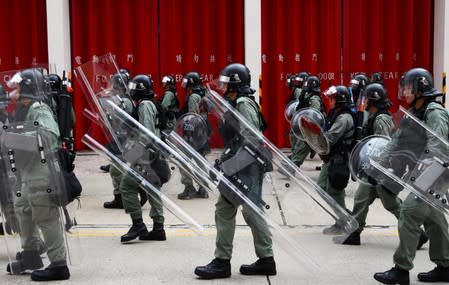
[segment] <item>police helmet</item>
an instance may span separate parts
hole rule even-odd
[[[326,99],[327,98],[331,98],[335,99],[335,106],[342,107],[349,107],[352,103],[351,96],[347,87],[342,85],[337,85],[339,86],[333,86],[329,87],[326,91],[322,92]],[[323,100],[326,108],[328,112],[331,108],[327,107],[326,105],[329,101],[330,100]]]
[[[46,85],[42,71],[38,69],[35,68],[31,69],[27,69],[18,72],[9,80],[7,84],[9,88],[20,88],[20,98],[28,98],[43,99],[47,90],[45,89]]]
[[[405,96],[404,91],[409,90],[416,98],[423,97],[435,97],[443,95],[434,88],[433,78],[429,71],[423,68],[413,68],[406,72],[402,77],[400,81],[399,92],[399,96]]]
[[[320,82],[319,77],[311,75],[313,76],[308,76],[303,86],[303,90],[306,92],[309,92],[320,93]]]
[[[379,72],[373,72],[370,77],[370,83],[378,83],[384,85],[384,80],[383,82],[382,74]]]
[[[287,86],[290,88],[296,87],[301,88],[309,75],[308,73],[303,71],[304,72],[302,72],[295,74],[291,74],[287,76]]]
[[[379,109],[388,109],[390,106],[390,102],[388,98],[386,89],[385,88],[382,84],[378,83],[370,83],[366,88],[363,92],[363,93],[366,98],[368,102],[368,107],[373,106],[377,107]]]
[[[166,75],[164,76],[163,77],[161,81],[163,86],[164,87],[171,86],[175,86],[175,78],[171,75]]]
[[[201,88],[202,82],[202,80],[200,74],[196,72],[188,72],[183,78],[181,85],[184,89],[190,88],[193,90],[197,90]]]
[[[126,87],[129,83],[129,79],[127,75],[125,73],[119,72],[118,72],[111,77],[110,82],[112,86],[112,88],[116,90],[121,92],[125,92],[126,91]]]
[[[250,84],[251,86],[251,78],[250,71],[248,67],[242,64],[238,63],[233,63],[228,65],[221,71],[219,79],[220,83],[226,84],[227,92],[236,92],[242,94],[250,95],[255,93],[255,90],[251,89]]]
[[[138,75],[137,75],[130,81],[128,85],[130,92],[130,94],[133,100],[144,99],[152,99],[154,95],[153,82],[151,78],[148,75],[140,74]]]
[[[351,84],[352,90],[357,92],[362,90],[367,86],[369,81],[366,75],[362,74],[358,74],[354,76],[353,77],[350,82]]]
[[[126,80],[128,83],[131,78],[130,74],[128,70],[129,69],[124,68],[120,68],[122,69],[119,69],[119,73],[123,75],[123,77],[124,75]]]
[[[55,92],[56,91],[61,91],[62,81],[59,75],[57,74],[50,74],[46,76],[45,79],[51,91]]]

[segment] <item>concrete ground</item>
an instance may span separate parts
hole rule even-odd
[[[215,242],[214,207],[217,197],[211,194],[209,199],[197,199],[185,201],[178,200],[176,195],[184,190],[180,182],[179,170],[175,169],[171,180],[163,188],[163,192],[183,210],[191,215],[204,227],[204,231],[197,233],[185,226],[184,222],[167,211],[166,216],[167,242],[146,242],[138,241],[128,244],[120,244],[120,236],[128,231],[131,220],[122,210],[103,209],[103,202],[112,200],[112,187],[109,175],[99,170],[99,166],[108,163],[104,158],[93,153],[85,152],[78,155],[76,162],[76,172],[83,186],[81,204],[72,203],[71,208],[78,208],[75,213],[78,224],[77,234],[68,235],[68,240],[71,247],[71,280],[51,283],[78,284],[269,284],[379,284],[372,277],[375,272],[389,270],[392,266],[392,256],[398,244],[396,219],[382,207],[380,201],[376,201],[371,207],[367,222],[368,228],[362,233],[362,246],[345,246],[332,243],[330,237],[322,234],[322,229],[333,222],[313,209],[311,199],[293,199],[302,219],[300,223],[292,224],[285,220],[286,215],[274,205],[277,203],[268,196],[267,202],[273,206],[269,212],[271,218],[283,225],[282,228],[298,242],[300,252],[293,250],[291,245],[274,235],[274,248],[278,274],[274,276],[244,276],[239,273],[240,264],[253,263],[256,259],[250,229],[245,225],[240,212],[238,215],[232,263],[232,277],[227,279],[209,280],[200,280],[193,273],[196,266],[208,264],[213,257]],[[416,274],[434,268],[428,257],[428,243],[418,252],[415,261],[415,267],[411,272],[411,284],[418,283]],[[31,283],[28,275],[13,276],[0,272],[0,284],[18,284]],[[305,174],[315,180],[320,172],[314,169],[321,164],[318,158],[307,160],[301,168]],[[279,175],[272,175],[272,182],[263,187],[272,187],[274,192],[290,181]],[[347,207],[352,209],[353,197],[358,183],[350,181],[347,191]],[[3,244],[0,248],[0,267],[5,268],[8,261],[6,248]],[[150,207],[147,203],[143,208],[147,225],[151,229],[151,220],[148,216]],[[206,157],[213,162],[220,150],[215,150]],[[46,256],[44,262],[48,263]]]

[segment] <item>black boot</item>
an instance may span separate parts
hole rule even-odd
[[[3,223],[0,223],[0,235],[4,235]]]
[[[40,240],[39,245],[38,243],[38,248],[37,252],[39,253],[39,255],[45,254],[43,253],[47,252],[48,248],[45,243],[44,241]],[[20,260],[23,259],[23,252],[25,251],[21,251],[16,253],[16,260]]]
[[[178,195],[178,199],[183,200],[189,200],[193,198],[195,198],[196,193],[196,189],[191,185],[190,186],[186,186],[183,192],[179,194]]]
[[[316,153],[314,150],[311,150],[310,153],[309,157],[311,158],[309,159],[313,159],[315,157]]]
[[[126,234],[121,236],[121,242],[127,242],[135,239],[143,235],[147,235],[148,233],[147,229],[145,224],[144,224],[142,219],[135,219],[137,220],[133,220],[133,224],[129,230]]]
[[[110,164],[106,165],[104,165],[100,166],[100,170],[102,170],[102,171],[107,173],[108,172],[110,171]]]
[[[205,199],[209,198],[208,192],[207,191],[204,187],[200,186],[198,190],[195,194],[194,197],[197,198],[201,198]]]
[[[43,267],[43,263],[39,253],[38,251],[23,251],[21,255],[22,259],[18,260],[7,265],[7,272],[13,274],[19,274],[27,270],[33,270],[38,269]]]
[[[424,273],[420,273],[417,275],[418,279],[422,282],[449,282],[449,268],[445,267],[437,266],[432,270],[428,272]]]
[[[166,240],[166,236],[163,224],[161,223],[155,223],[154,222],[152,231],[148,232],[147,234],[141,235],[139,236],[139,240],[149,240],[164,241]]]
[[[123,209],[123,205],[122,201],[121,196],[120,194],[114,194],[114,199],[112,201],[108,202],[104,202],[104,208],[111,209]]]
[[[47,281],[62,280],[66,280],[70,278],[70,274],[69,270],[67,266],[51,266],[51,265],[44,270],[36,270],[31,273],[31,280],[36,281]]]
[[[347,245],[359,245],[361,244],[360,239],[360,232],[356,232],[358,231],[351,233],[343,242],[342,244]]]
[[[208,264],[204,266],[200,266],[196,267],[194,273],[198,276],[204,279],[206,279],[227,278],[231,276],[231,269],[230,260],[225,259],[215,258]]]
[[[417,246],[417,250],[420,250],[422,247],[429,239],[427,235],[424,231],[421,231],[421,233]]]
[[[248,265],[242,265],[240,268],[240,273],[246,275],[276,275],[276,264],[273,257],[265,257],[267,258],[262,258],[258,259],[255,263]]]
[[[385,272],[379,273],[375,273],[374,275],[374,279],[384,284],[395,284],[406,285],[410,284],[409,277],[409,271],[401,269],[397,266],[392,268],[392,269]]]

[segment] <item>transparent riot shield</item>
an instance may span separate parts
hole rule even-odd
[[[395,116],[398,120],[398,127],[392,137],[392,141],[385,146],[382,153],[376,157],[370,157],[370,163],[372,167],[367,169],[368,175],[375,177],[379,184],[383,185],[387,189],[395,193],[405,190],[406,193],[411,194],[425,202],[434,208],[448,216],[448,209],[449,169],[449,143],[446,137],[442,137],[439,133],[428,126],[402,107],[400,108]],[[441,124],[448,124],[442,120]]]
[[[305,225],[321,225],[334,222],[341,226],[343,236],[347,236],[358,227],[357,222],[308,176],[307,176],[293,163],[257,129],[219,94],[220,90],[216,82],[208,83],[208,91],[203,100],[209,106],[210,114],[218,119],[219,124],[215,130],[222,136],[225,149],[223,153],[216,163],[218,168],[223,172],[226,177],[239,176],[256,165],[263,174],[264,179],[261,196],[264,203],[259,202],[258,206],[263,205],[267,214],[280,225],[293,229],[297,238],[301,239],[311,228]],[[252,108],[258,108],[255,104],[251,102],[251,98],[238,98],[237,109],[243,100]],[[284,175],[280,171],[288,173],[290,179],[289,183],[282,182],[278,179]],[[314,257],[319,257],[319,253],[314,252]],[[307,243],[306,239],[301,241]],[[318,227],[314,228],[318,232]]]
[[[295,120],[294,124],[297,124],[302,136],[309,146],[311,148],[318,154],[323,155],[328,154],[330,150],[330,144],[327,138],[324,133],[325,120],[323,114],[311,108],[306,108],[301,110],[294,118]]]
[[[99,154],[106,156],[121,172],[134,178],[139,185],[154,201],[158,201],[174,215],[199,234],[204,228],[160,190],[161,185],[167,182],[170,177],[170,170],[166,160],[169,153],[163,149],[166,144],[156,135],[149,131],[127,113],[114,99],[115,93],[111,90],[112,86],[107,79],[119,73],[112,56],[106,55],[80,66],[76,70],[76,75],[80,83],[84,86],[85,96],[91,104],[91,110],[84,111],[97,127],[96,131],[91,131],[82,138],[83,142]],[[104,84],[97,83],[95,78],[104,78]],[[98,127],[105,136],[98,138]],[[190,168],[189,161],[183,161],[186,169]],[[108,138],[105,143],[101,141],[104,137]]]
[[[85,96],[88,103],[88,107],[94,116],[101,116],[97,119],[101,120],[105,124],[108,129],[114,129],[114,126],[110,126],[111,123],[107,116],[107,114],[101,111],[105,101],[110,101],[115,103],[116,105],[130,113],[132,112],[132,101],[129,96],[128,87],[124,82],[126,82],[124,74],[119,72],[119,69],[114,60],[113,56],[110,53],[102,56],[97,57],[93,60],[85,63],[75,69],[75,76],[78,78],[84,94],[88,94],[91,96]],[[106,138],[113,146],[117,146],[119,151],[123,151],[121,148],[124,139],[126,139],[119,135],[117,136],[110,136]],[[118,85],[125,85],[123,86],[116,86]],[[118,90],[125,90],[122,92]]]
[[[293,117],[297,111],[296,110],[297,106],[299,102],[296,100],[291,102],[289,102],[284,111],[284,115],[285,119],[289,122],[291,122]]]
[[[386,145],[392,140],[389,137],[380,135],[373,135],[364,138],[355,146],[350,155],[349,162],[349,167],[352,177],[355,177],[359,183],[372,185],[371,181],[375,179],[367,174],[367,168],[369,173],[370,159],[378,159]]]
[[[60,167],[57,149],[58,133],[56,122],[53,126],[50,120],[43,119],[40,115],[45,116],[39,108],[50,108],[42,106],[40,102],[35,102],[29,107],[27,118],[33,118],[34,114],[37,121],[28,121],[4,125],[0,133],[0,148],[2,167],[2,180],[1,208],[5,223],[5,239],[10,262],[7,270],[12,274],[18,274],[28,270],[38,269],[44,266],[41,255],[45,254],[48,249],[48,262],[72,262],[71,253],[71,238],[67,233],[74,230],[72,220],[66,206],[68,202],[68,190],[65,179]]]

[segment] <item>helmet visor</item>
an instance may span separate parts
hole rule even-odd
[[[335,106],[335,100],[336,102],[335,95],[337,94],[337,90],[335,86],[330,86],[329,88],[322,93],[322,99],[325,110],[328,112],[334,108]]]
[[[400,82],[398,90],[398,99],[401,100],[405,100],[405,101],[412,96],[414,96],[413,91],[413,86],[412,82],[408,81],[408,82],[401,81],[403,82]]]

